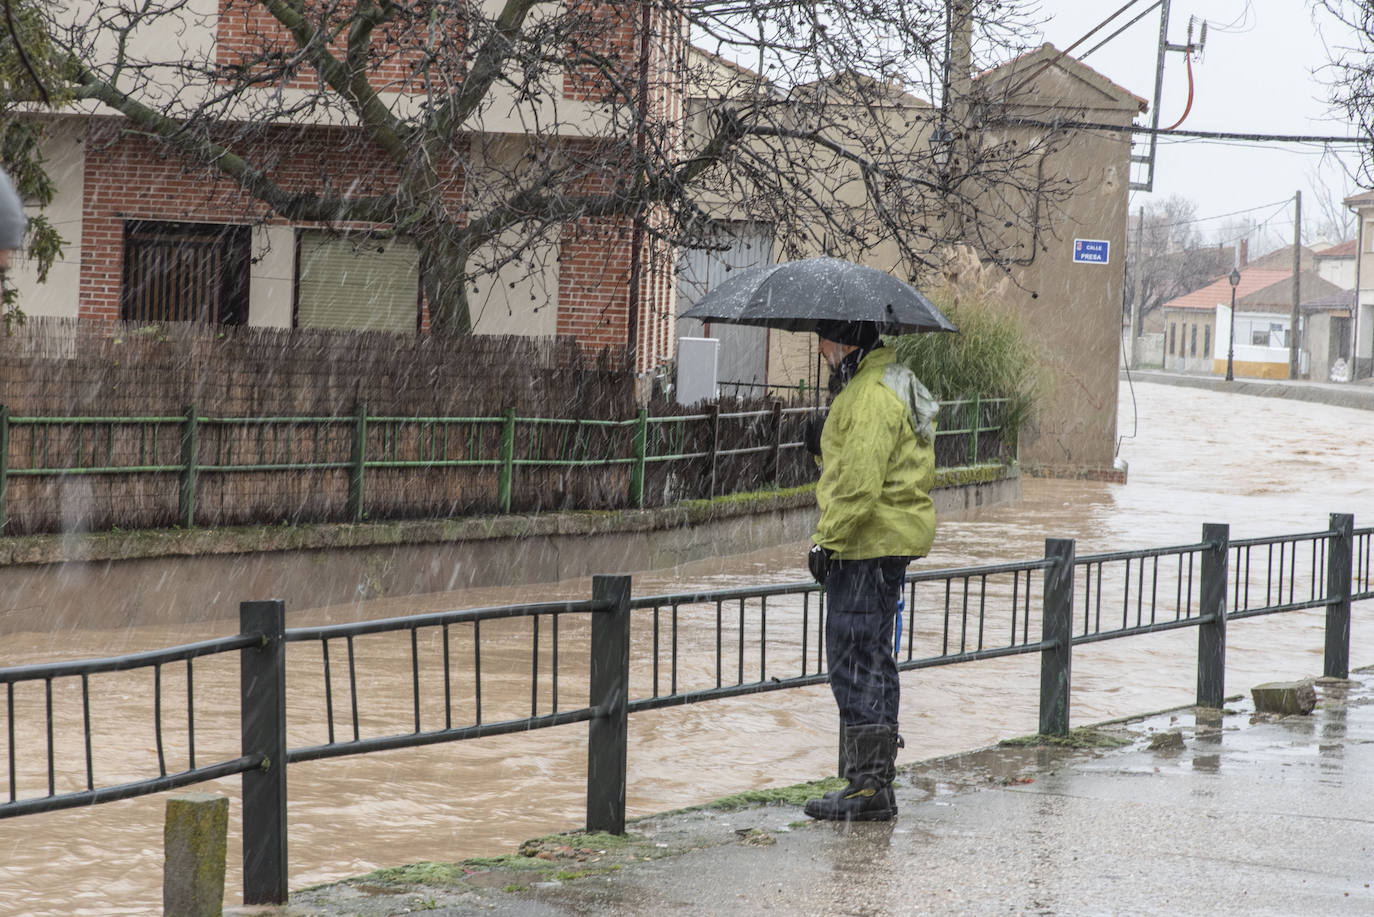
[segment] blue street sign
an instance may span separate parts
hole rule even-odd
[[[1073,261],[1077,263],[1107,264],[1109,260],[1109,241],[1103,240],[1075,239],[1073,250]]]

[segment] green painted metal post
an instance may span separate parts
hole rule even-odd
[[[1330,514],[1330,528],[1334,534],[1330,539],[1327,558],[1327,598],[1325,629],[1324,676],[1345,679],[1349,677],[1351,606],[1354,538],[1354,518],[1352,514]]]
[[[263,635],[260,644],[240,651],[241,724],[241,754],[246,755],[264,755],[262,766],[242,774],[243,896],[244,905],[283,904],[287,899],[287,773],[285,639],[284,604],[280,599],[240,603],[240,633]]]
[[[981,397],[976,393],[972,400],[972,416],[969,457],[968,465],[978,465],[980,430],[982,422]]]
[[[711,437],[709,459],[709,489],[708,498],[713,499],[716,494],[717,478],[717,455],[719,447],[720,416],[720,408],[719,403],[712,403],[707,408],[711,430]]]
[[[504,418],[500,451],[500,465],[498,473],[498,502],[501,513],[511,512],[514,459],[515,427],[515,413],[513,409],[508,409],[502,413]]]
[[[1042,639],[1039,732],[1044,735],[1067,735],[1069,728],[1069,713],[1071,678],[1072,622],[1074,575],[1075,541],[1071,539],[1046,539],[1045,555],[1052,565],[1043,571]]]
[[[633,451],[629,490],[629,502],[633,508],[644,508],[644,490],[647,448],[647,429],[648,413],[646,408],[640,408],[637,415],[633,444]]]
[[[1220,708],[1224,706],[1224,695],[1227,607],[1227,587],[1229,576],[1229,524],[1203,524],[1202,540],[1207,546],[1202,553],[1198,638],[1197,687],[1196,704],[1201,707]]]
[[[772,405],[773,440],[771,455],[772,483],[777,486],[781,483],[781,451],[783,430],[782,415],[782,402],[775,401]]]
[[[367,410],[365,402],[359,402],[356,409],[350,458],[350,468],[347,515],[351,522],[360,523],[364,518],[367,423]]]
[[[604,831],[615,834],[624,834],[625,821],[628,730],[628,701],[631,577],[623,575],[598,575],[593,577],[593,600],[610,602],[612,609],[592,614],[589,703],[598,713],[589,723],[586,827],[588,832]]]
[[[191,529],[194,525],[197,480],[198,442],[198,418],[194,405],[187,405],[184,410],[184,421],[181,443],[181,466],[178,510],[179,524],[186,529]]]
[[[8,406],[0,404],[0,533],[2,533],[7,523],[8,454],[10,433],[10,415]]]

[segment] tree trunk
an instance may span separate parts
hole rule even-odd
[[[430,330],[435,336],[454,337],[472,334],[472,325],[468,296],[464,275],[470,251],[457,234],[444,226],[417,234],[416,241],[419,252],[422,287],[430,315]]]

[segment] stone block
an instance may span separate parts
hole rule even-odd
[[[164,831],[164,869],[163,912],[166,917],[222,917],[227,847],[228,797],[206,793],[190,793],[170,798],[167,802]]]
[[[1272,682],[1255,686],[1251,689],[1256,711],[1286,715],[1298,714],[1305,715],[1311,713],[1316,703],[1316,694],[1312,683],[1307,681],[1295,681],[1293,682]]]

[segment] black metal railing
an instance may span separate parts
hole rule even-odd
[[[150,794],[237,773],[243,778],[244,900],[249,904],[285,901],[287,764],[588,722],[587,829],[624,831],[629,713],[823,683],[825,610],[819,586],[799,583],[631,598],[629,576],[597,576],[587,601],[504,606],[287,630],[281,601],[243,602],[238,636],[129,656],[0,669],[6,695],[9,790],[0,818]],[[1076,557],[1073,540],[1047,539],[1044,557],[1018,562],[908,573],[895,655],[903,671],[1024,654],[1040,654],[1039,730],[1047,735],[1068,732],[1073,646],[1186,627],[1198,628],[1197,703],[1222,705],[1227,621],[1318,608],[1326,609],[1323,675],[1348,677],[1351,602],[1374,599],[1374,528],[1355,530],[1352,516],[1335,514],[1324,532],[1230,541],[1228,525],[1206,525],[1199,543]],[[150,674],[156,772],[137,780],[99,779],[94,762],[90,678],[130,670]],[[195,749],[203,695],[195,690],[195,660],[239,653],[240,754],[201,764]],[[170,769],[163,753],[164,669],[184,666],[186,768]],[[308,744],[287,746],[287,662],[294,688],[320,678],[322,708],[292,727],[296,734],[316,733]],[[19,728],[17,717],[36,710],[47,734],[36,765],[17,754],[17,741],[44,731]],[[59,721],[83,733],[75,763],[59,755],[53,734]],[[80,688],[75,711],[55,702],[54,684],[74,683]],[[358,645],[374,638],[394,641],[388,654],[363,656]],[[403,700],[403,710],[369,708],[369,693]],[[43,695],[16,708],[16,689],[32,682]],[[500,679],[500,703],[483,696]]]

